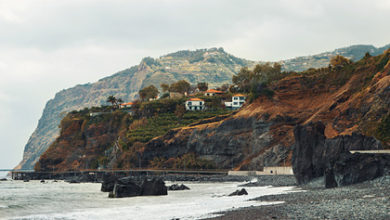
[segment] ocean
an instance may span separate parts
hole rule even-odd
[[[236,190],[242,188],[237,185],[243,184],[238,182],[214,183],[206,183],[184,182],[191,190],[181,191],[169,191],[167,196],[157,196],[137,197],[114,199],[108,198],[108,194],[100,191],[101,184],[93,183],[70,184],[62,181],[56,182],[49,180],[44,183],[40,183],[40,181],[31,181],[26,183],[22,181],[13,181],[9,180],[0,182],[0,219],[54,219],[58,220],[83,219],[138,219],[142,220],[159,219],[199,219],[209,217],[218,216],[217,212],[225,211],[242,207],[266,205],[271,203],[252,201],[249,200],[263,195],[286,193],[290,192],[295,189],[291,187],[245,187],[249,195],[228,197],[227,195]],[[166,185],[173,184],[166,181]]]

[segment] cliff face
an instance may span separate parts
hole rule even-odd
[[[36,165],[35,169],[40,170],[68,170],[91,169],[97,169],[99,164],[107,163],[111,159],[107,157],[118,149],[114,146],[117,144],[119,133],[121,130],[125,132],[129,124],[129,116],[126,112],[116,111],[116,112],[104,114],[99,116],[91,117],[87,114],[71,113],[66,116],[61,122],[61,129],[60,136],[51,144],[50,148],[41,155],[39,161]]]
[[[329,188],[339,186],[343,186],[374,179],[387,173],[390,167],[390,155],[380,154],[361,154],[359,153],[351,154],[350,150],[382,150],[382,144],[374,138],[355,133],[351,135],[342,135],[331,138],[326,138],[324,134],[325,126],[320,122],[314,122],[303,126],[299,125],[294,130],[296,142],[294,146],[292,162],[294,173],[298,184],[305,184],[316,178],[325,176],[325,186]]]
[[[126,150],[121,148],[117,153],[109,155],[112,161],[108,164],[112,167],[128,168],[141,165],[143,167],[174,167],[183,161],[208,161],[214,168],[252,170],[259,170],[262,166],[291,165],[292,147],[295,143],[294,129],[295,125],[304,125],[321,121],[322,140],[351,142],[350,146],[342,145],[349,149],[364,148],[365,143],[379,143],[375,138],[381,140],[384,147],[389,147],[390,128],[387,123],[390,116],[390,50],[381,55],[374,57],[367,57],[355,63],[343,66],[311,70],[297,74],[292,74],[269,85],[275,93],[272,97],[260,97],[231,116],[205,120],[192,125],[171,130],[164,135],[153,139],[146,143],[139,143]],[[74,159],[73,154],[65,153],[61,157]],[[331,139],[341,135],[346,137],[342,139]],[[88,155],[85,151],[81,151],[78,155]],[[70,167],[57,167],[64,170]],[[362,135],[373,137],[365,139]],[[53,153],[58,150],[50,149]],[[115,145],[114,141],[111,146]],[[71,159],[68,164],[72,163]]]
[[[172,83],[178,80],[184,79],[192,83],[199,82],[208,82],[210,86],[218,86],[226,83],[230,83],[232,76],[238,72],[243,66],[253,66],[255,62],[237,58],[227,53],[222,49],[211,48],[194,51],[181,51],[163,56],[157,59],[149,58],[144,58],[139,65],[130,68],[122,71],[91,84],[80,85],[61,91],[55,95],[54,99],[49,100],[46,105],[38,126],[29,139],[25,147],[24,152],[23,159],[17,168],[28,169],[32,169],[42,153],[46,150],[59,134],[58,126],[62,118],[70,111],[82,109],[86,107],[99,106],[106,103],[107,96],[113,95],[125,101],[130,101],[134,99],[140,89],[145,86],[152,84],[159,88],[161,83]]]
[[[163,56],[157,59],[146,58],[138,65],[125,70],[91,84],[80,85],[59,92],[53,99],[48,101],[37,127],[25,146],[23,159],[17,168],[32,169],[42,153],[46,150],[59,134],[58,126],[61,120],[68,112],[86,107],[97,106],[104,104],[107,97],[111,95],[126,101],[132,100],[140,88],[152,84],[158,87],[162,83],[170,83],[183,79],[193,83],[200,82],[208,82],[211,87],[231,82],[232,75],[236,74],[243,66],[253,66],[254,62],[235,57],[219,49],[208,49],[210,50],[181,51]],[[335,113],[342,103],[349,99],[352,93],[347,87],[345,91],[339,89],[337,95],[335,90],[339,86],[329,87],[331,91],[325,92],[319,86],[327,82],[310,83],[311,78],[307,76],[289,78],[275,85],[276,96],[273,101],[263,100],[261,104],[257,103],[247,107],[243,114],[251,115],[252,120],[256,121],[264,114],[276,117],[275,112],[281,111],[280,117],[286,114],[293,119],[302,120],[310,115],[316,119],[320,119],[322,113],[310,114],[306,108],[312,111],[319,111],[320,105],[316,102],[332,103],[332,114],[326,114],[322,117],[349,117],[355,114],[355,107],[351,105],[349,110],[339,109],[347,112],[346,115],[339,115]],[[371,46],[358,45],[340,49],[334,51],[312,56],[296,58],[282,62],[284,70],[302,70],[313,67],[323,67],[328,65],[331,57],[337,54],[341,54],[349,58],[358,59],[364,56],[367,51],[373,54],[379,53],[389,46],[378,48]],[[273,125],[279,127],[281,133],[289,131],[288,137],[278,149],[284,152],[283,147],[289,145],[292,139],[291,124],[275,125],[269,122],[252,122],[255,127],[259,123],[266,123],[265,127]],[[344,129],[348,125],[344,124],[339,128],[335,126],[328,126],[326,132],[335,134]],[[362,114],[368,120],[373,117],[375,113]],[[269,110],[263,112],[259,111],[257,107],[261,109],[267,108]],[[296,105],[301,112],[290,108]],[[238,162],[235,159],[232,163],[236,166]],[[322,103],[323,108],[331,107]],[[281,102],[274,106],[273,103],[277,103],[279,98]],[[364,95],[355,99],[360,100]],[[380,106],[379,102],[373,104]],[[306,92],[311,95],[306,97]],[[309,86],[314,88],[305,88]]]

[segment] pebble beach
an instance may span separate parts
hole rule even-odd
[[[328,189],[324,188],[321,180],[314,181],[310,184],[298,187],[302,191],[285,194],[265,196],[254,199],[258,201],[284,201],[283,204],[264,206],[256,206],[244,208],[226,212],[222,216],[210,219],[216,220],[261,219],[347,219],[371,219],[382,220],[390,219],[390,174],[373,180],[353,185],[343,187]]]

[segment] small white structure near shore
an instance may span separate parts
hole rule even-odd
[[[204,110],[205,108],[205,104],[204,100],[197,98],[192,98],[190,99],[185,102],[185,106],[186,110],[195,111],[200,110]]]
[[[230,171],[229,170],[228,175],[241,176],[251,176],[270,175],[293,175],[293,171],[291,166],[284,167],[280,167],[274,166],[276,167],[264,167],[263,171]]]

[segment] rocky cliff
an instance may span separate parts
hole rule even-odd
[[[316,178],[325,177],[324,182],[326,187],[332,187],[348,185],[376,178],[390,171],[390,155],[380,154],[374,154],[350,153],[351,150],[379,150],[383,149],[382,144],[374,138],[355,133],[351,135],[342,135],[331,138],[326,138],[324,134],[325,126],[320,122],[311,122],[306,125],[299,125],[294,129],[294,133],[296,142],[293,147],[293,155],[292,162],[294,173],[298,184],[305,184]]]
[[[124,149],[119,148],[119,153],[115,154],[115,161],[110,164],[114,167],[127,168],[138,166],[147,167],[186,168],[187,164],[195,164],[199,161],[206,161],[213,164],[214,168],[230,169],[259,170],[262,166],[291,165],[292,148],[300,135],[294,132],[295,125],[304,125],[321,121],[321,125],[314,145],[326,139],[331,139],[327,142],[344,142],[335,146],[343,146],[343,149],[364,149],[365,145],[369,143],[375,145],[380,141],[382,147],[389,147],[390,133],[390,49],[383,54],[374,57],[368,56],[352,64],[308,70],[300,73],[292,73],[277,81],[272,82],[269,87],[274,91],[274,96],[262,96],[244,107],[236,113],[226,117],[219,117],[202,121],[188,126],[174,129],[145,143],[139,143]],[[83,161],[81,155],[87,155],[84,150],[77,154],[61,154],[65,159],[72,158],[68,163]],[[48,152],[62,152],[53,146]],[[184,167],[177,167],[177,163],[184,160]],[[47,159],[45,153],[41,158],[40,163]],[[340,148],[336,147],[332,154],[336,154]],[[56,168],[69,169],[68,166]],[[121,138],[121,133],[116,135]],[[307,136],[303,135],[302,140]]]
[[[47,102],[37,127],[29,139],[25,147],[23,159],[17,168],[32,169],[40,156],[49,146],[59,134],[58,126],[61,120],[68,112],[86,107],[97,106],[104,104],[107,97],[111,95],[126,101],[132,100],[136,95],[139,89],[152,83],[158,87],[162,83],[171,83],[178,80],[185,79],[192,83],[201,82],[208,82],[211,87],[231,82],[232,75],[236,74],[243,66],[253,66],[255,62],[235,57],[227,53],[222,49],[211,48],[192,51],[181,51],[163,56],[157,59],[149,58],[144,58],[139,65],[130,68],[122,71],[91,84],[80,85],[61,91],[55,95],[55,97]],[[328,66],[330,58],[338,54],[357,60],[364,56],[367,51],[374,55],[382,53],[390,45],[380,48],[376,48],[369,45],[356,45],[317,55],[304,57],[300,57],[284,61],[282,61],[284,70],[304,70],[313,67],[321,67]],[[334,105],[335,106],[345,98],[341,97]],[[310,79],[303,77],[300,81]],[[294,84],[294,79],[290,82]],[[291,87],[293,93],[295,89]]]
[[[184,79],[192,83],[201,82],[208,82],[210,87],[221,85],[225,83],[230,83],[232,76],[238,72],[243,66],[253,66],[255,62],[235,57],[227,53],[221,48],[219,49],[213,48],[193,51],[181,51],[163,56],[157,59],[148,57],[143,59],[140,64],[119,72],[111,76],[102,79],[95,83],[80,85],[58,92],[55,97],[47,102],[40,120],[37,127],[29,139],[25,147],[24,152],[23,159],[17,168],[32,169],[40,156],[49,146],[59,134],[59,130],[58,126],[62,118],[70,111],[105,104],[108,96],[112,95],[125,101],[131,101],[136,97],[139,90],[145,86],[152,84],[159,87],[161,83],[170,83]]]

